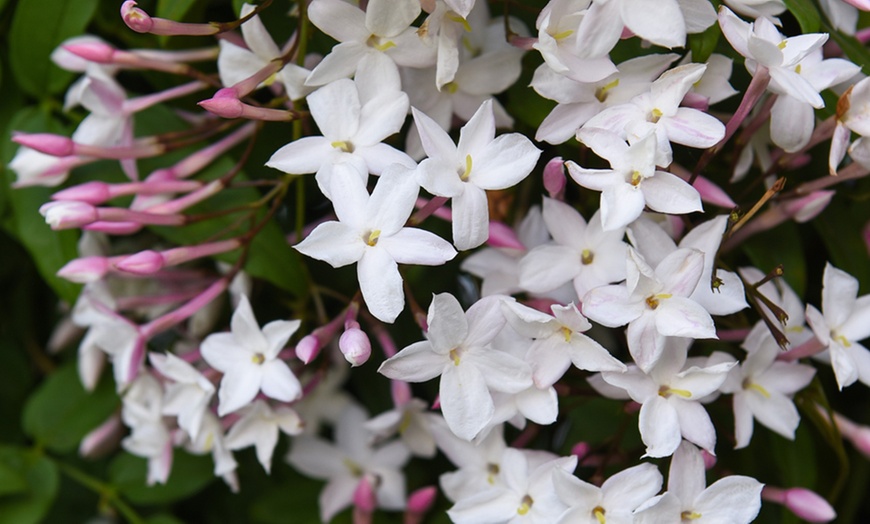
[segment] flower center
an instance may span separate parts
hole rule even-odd
[[[376,246],[381,232],[380,230],[371,230],[368,234],[363,236],[364,240],[367,245],[372,247]]]
[[[528,495],[525,495],[522,499],[519,508],[518,506],[517,513],[520,515],[526,515],[530,510],[534,502],[532,498]]]
[[[348,141],[335,141],[330,144],[333,148],[338,149],[344,152],[353,153],[354,147],[352,143]]]
[[[458,171],[461,181],[467,181],[470,176],[472,169],[472,158],[470,154],[466,154],[464,171]]]
[[[453,348],[449,353],[449,357],[453,362],[456,367],[460,364],[460,356],[458,348]]]
[[[685,398],[691,398],[692,394],[690,391],[681,389],[676,389],[666,385],[662,385],[659,389],[658,395],[664,398],[668,398],[672,395],[676,395]]]
[[[619,84],[619,80],[618,78],[596,89],[595,94],[596,99],[603,104],[605,102],[608,96],[608,92]]]
[[[648,118],[648,121],[652,123],[657,123],[662,116],[663,116],[663,112],[658,108],[653,108]]]
[[[639,186],[643,178],[642,174],[638,170],[634,170],[631,175],[630,182],[631,185],[635,187]]]
[[[572,335],[573,331],[569,328],[566,326],[561,326],[561,331],[564,337],[566,342],[570,342]]]
[[[763,396],[769,399],[771,395],[764,387],[758,384],[753,382],[748,378],[743,381],[742,386],[744,390],[755,390]]]
[[[395,42],[391,40],[382,38],[376,35],[371,35],[367,41],[367,45],[377,50],[382,52],[396,46]]]
[[[587,249],[583,249],[581,253],[581,263],[584,265],[588,265],[592,263],[594,259],[594,254],[591,250]]]
[[[645,302],[649,308],[654,310],[660,305],[660,300],[665,299],[671,298],[673,294],[661,293],[659,294],[653,295],[646,298]]]
[[[597,506],[593,509],[592,514],[599,523],[600,524],[606,524],[605,512],[606,513],[605,509],[600,506]]]
[[[265,360],[265,356],[261,353],[256,353],[252,356],[251,361],[254,363],[259,365],[263,363]]]
[[[499,474],[500,468],[498,464],[492,463],[487,464],[487,480],[490,485],[494,485],[495,481],[495,477]]]
[[[701,518],[702,515],[700,513],[689,511],[685,511],[681,513],[681,519],[685,521],[686,520],[695,520]]]
[[[845,348],[851,347],[850,341],[843,335],[838,335],[835,331],[831,331],[830,335],[832,340],[837,342],[841,344]]]

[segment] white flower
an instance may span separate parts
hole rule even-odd
[[[322,223],[302,242],[294,247],[301,253],[325,261],[334,267],[341,267],[356,262],[358,278],[362,294],[369,311],[381,321],[392,323],[404,307],[404,291],[397,263],[431,265],[441,265],[455,256],[456,252],[450,244],[433,233],[419,229],[403,227],[413,210],[419,188],[410,170],[396,164],[384,170],[371,196],[351,166],[343,165],[335,167],[331,181],[333,204],[339,220]]]
[[[566,472],[556,472],[554,476],[555,488],[560,500],[571,507],[559,517],[558,524],[600,524],[605,522],[622,524],[632,522],[632,512],[659,492],[663,479],[661,474],[655,465],[646,463],[623,470],[611,476],[599,487],[581,480]]]
[[[424,149],[429,157],[418,166],[419,184],[433,195],[452,198],[452,224],[454,245],[461,250],[471,249],[484,243],[488,236],[488,212],[486,190],[506,189],[518,183],[529,174],[537,162],[540,152],[527,138],[517,133],[506,134],[495,138],[495,127],[491,100],[486,100],[480,107],[460,132],[459,144],[455,145],[450,137],[436,122],[416,109],[412,109]]]
[[[159,373],[172,381],[166,385],[163,409],[164,414],[177,416],[179,427],[189,434],[191,439],[195,440],[202,425],[203,419],[215,390],[214,385],[190,364],[171,353],[162,354],[156,353],[149,353],[149,361]]]
[[[273,409],[263,400],[257,400],[240,411],[241,417],[232,427],[225,438],[225,445],[232,450],[242,449],[251,445],[255,446],[257,458],[268,474],[270,472],[272,455],[278,440],[279,430],[289,435],[299,435],[302,431],[302,422],[297,413],[291,408],[284,406]]]
[[[293,401],[302,396],[301,385],[286,363],[277,357],[279,352],[283,349],[290,337],[299,327],[300,321],[273,321],[260,329],[247,298],[244,294],[231,320],[232,333],[210,334],[202,343],[201,352],[204,359],[210,366],[224,374],[220,385],[218,414],[222,416],[242,408],[251,402],[261,390],[268,397],[287,402]]]

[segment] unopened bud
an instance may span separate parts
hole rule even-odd
[[[780,503],[800,518],[808,522],[817,523],[829,522],[836,518],[836,513],[832,506],[821,496],[806,488],[794,488],[784,489],[767,486],[762,490],[762,499]]]
[[[68,137],[50,133],[27,133],[13,132],[12,141],[41,153],[58,157],[63,157],[73,155],[75,147],[74,142]]]
[[[95,205],[100,204],[112,198],[108,184],[100,181],[93,181],[62,190],[53,194],[51,198],[56,201],[79,201]]]
[[[199,106],[213,114],[222,118],[233,119],[241,117],[244,112],[243,103],[235,97],[223,96],[221,97],[216,97],[198,102]]]
[[[82,440],[79,447],[79,454],[84,457],[89,458],[96,458],[103,456],[116,449],[125,431],[119,414],[116,413],[111,416],[99,426],[88,433]]]
[[[571,450],[571,454],[577,457],[579,463],[584,459],[589,454],[591,450],[591,446],[586,442],[579,442],[573,446]]]
[[[39,209],[40,214],[45,217],[46,223],[54,230],[77,228],[94,222],[98,220],[98,214],[96,208],[89,204],[81,202],[63,201],[58,202],[49,202],[41,206]]]
[[[705,470],[710,470],[716,465],[717,461],[717,457],[708,451],[704,449],[700,450],[700,451],[704,464]]]
[[[792,216],[797,223],[804,223],[814,218],[823,211],[830,202],[836,191],[824,190],[814,191],[808,195],[798,199],[790,201],[785,204],[787,213]]]
[[[354,505],[356,509],[364,513],[369,514],[373,513],[377,506],[377,500],[375,492],[375,486],[376,480],[372,479],[371,475],[365,474],[360,479],[354,491],[353,498]]]
[[[318,355],[322,346],[320,342],[316,336],[309,334],[302,338],[297,344],[295,348],[295,354],[303,363],[308,364]]]
[[[126,257],[115,264],[116,268],[121,271],[138,275],[149,275],[157,272],[165,266],[165,261],[162,255],[152,250],[145,250],[140,252]]]
[[[369,338],[362,330],[357,327],[351,327],[342,334],[339,340],[339,348],[347,361],[355,368],[367,362],[371,354],[371,344]]]
[[[64,45],[63,49],[79,57],[92,62],[104,64],[112,63],[114,59],[114,55],[116,51],[113,47],[103,42],[87,42],[85,43],[79,43]]]
[[[422,515],[431,510],[437,496],[437,490],[435,486],[426,486],[428,487],[421,488],[413,492],[409,496],[407,506],[407,512],[418,515]]]
[[[555,157],[546,164],[543,171],[543,184],[548,193],[551,198],[562,199],[567,182],[565,174],[564,162],[562,157]]]
[[[72,282],[83,284],[101,280],[109,270],[109,261],[106,257],[96,256],[75,259],[69,262],[60,269],[56,274],[60,277]]]

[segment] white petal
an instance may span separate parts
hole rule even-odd
[[[494,413],[493,401],[480,371],[476,366],[459,364],[447,367],[442,375],[439,392],[442,411],[446,422],[453,433],[460,438],[470,441],[488,424]]]
[[[357,262],[364,254],[366,246],[358,231],[352,230],[339,222],[326,222],[318,226],[300,243],[293,248],[306,255],[324,261],[337,268]]]
[[[357,271],[361,291],[367,307],[374,316],[383,322],[392,323],[404,308],[404,296],[401,276],[396,263],[385,249],[374,247],[366,249],[358,264]]]

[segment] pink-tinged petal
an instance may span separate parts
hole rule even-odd
[[[441,374],[448,362],[444,355],[433,352],[430,342],[422,341],[408,346],[394,356],[382,363],[377,372],[392,379],[407,382],[425,382]]]
[[[401,277],[396,263],[385,249],[374,247],[366,249],[357,266],[357,272],[361,291],[367,307],[374,316],[383,322],[392,323],[404,308],[404,296]]]
[[[216,333],[208,336],[203,342],[201,346],[201,352],[204,359],[209,366],[223,373],[225,373],[251,358],[251,353],[239,347],[236,337],[231,333]]]
[[[490,97],[494,93],[499,93],[505,90],[515,83],[521,73],[521,55],[515,47],[487,52],[471,60],[460,67],[456,74],[455,80],[457,84],[463,86],[464,90],[470,94],[483,97]]]
[[[813,107],[806,103],[787,95],[780,95],[775,101],[771,110],[770,132],[771,140],[787,152],[794,152],[799,150],[808,143],[813,132],[815,121],[815,117]]]
[[[287,342],[292,334],[296,332],[301,323],[299,320],[287,321],[277,320],[271,322],[264,326],[262,332],[267,341],[268,351],[264,354],[268,360],[276,358],[281,350],[286,346]]]
[[[715,9],[709,1],[705,0],[678,0],[679,5],[685,19],[687,33],[692,34],[700,33],[717,22],[717,14]]]
[[[828,348],[831,359],[831,364],[833,368],[837,383],[840,390],[853,384],[858,378],[858,368],[854,359],[851,353],[851,348],[845,348],[837,341],[833,341]]]
[[[266,62],[258,58],[255,54],[248,50],[238,46],[225,40],[219,40],[220,51],[217,64],[222,85],[229,87],[253,75],[261,68],[266,65]]]
[[[755,31],[748,36],[747,46],[752,58],[753,58],[761,65],[770,68],[772,71],[779,70],[783,60],[782,51],[777,44],[762,37],[757,36]]]
[[[642,440],[646,446],[645,456],[656,458],[670,456],[678,447],[682,439],[677,412],[666,399],[657,395],[642,405],[639,416],[639,427]]]
[[[831,141],[831,146],[829,156],[829,173],[832,175],[836,174],[838,167],[844,158],[847,150],[850,144],[851,130],[838,120]]]
[[[235,411],[247,405],[252,401],[260,390],[262,375],[260,366],[252,362],[240,364],[224,375],[221,381],[218,395],[219,399],[218,415],[222,416]]]
[[[605,372],[600,374],[604,382],[612,387],[622,389],[633,401],[643,404],[649,402],[655,397],[661,398],[659,395],[659,384],[655,383],[649,376],[642,372],[639,368],[632,366],[624,373]],[[590,384],[597,388],[601,386],[597,382],[590,379]],[[613,398],[625,398],[611,395],[607,395]],[[607,388],[599,390],[602,392],[607,392]]]
[[[470,352],[463,357],[465,365],[472,364],[479,369],[488,388],[495,391],[514,394],[533,386],[530,367],[526,362],[505,352],[487,348],[478,348],[474,351]]]
[[[506,298],[493,296],[480,299],[467,310],[466,315],[468,326],[468,331],[463,344],[466,347],[481,347],[489,343],[499,333],[506,323],[502,310],[502,303]]]
[[[788,95],[798,100],[808,104],[815,108],[819,108],[824,107],[824,102],[821,96],[812,86],[812,85],[799,74],[789,69],[779,68],[771,68],[770,75],[773,82]]]
[[[458,161],[458,155],[456,146],[445,130],[434,120],[426,114],[413,107],[411,109],[423,147],[428,157],[440,159],[451,164]]]
[[[321,60],[308,76],[304,85],[309,87],[326,85],[341,79],[345,79],[353,75],[359,64],[363,62],[367,54],[375,52],[359,41],[347,41],[334,46],[329,54]]]
[[[459,365],[449,365],[445,368],[441,378],[439,393],[442,412],[449,428],[459,438],[470,441],[488,424],[495,411],[492,398],[486,386],[484,377],[479,369],[473,365],[465,365],[461,361]]]
[[[602,191],[600,199],[600,209],[602,225],[605,231],[611,231],[625,227],[640,216],[646,204],[645,195],[640,187],[625,183],[621,183],[607,187]]]
[[[663,481],[662,475],[655,465],[649,463],[645,463],[621,471],[608,478],[601,486],[603,505],[607,508],[624,508],[630,511],[635,509],[655,495],[660,491]]]
[[[582,248],[581,241],[586,230],[587,224],[583,217],[571,206],[563,202],[550,198],[544,197],[542,211],[542,215],[547,227],[555,242],[561,245]]]
[[[826,323],[832,329],[838,329],[849,319],[856,300],[859,287],[858,279],[828,263],[827,262],[823,278],[822,301],[822,309]]]
[[[539,389],[535,387],[531,387],[517,395],[516,401],[520,412],[528,419],[537,424],[546,425],[552,424],[557,420],[558,414],[558,397],[554,388]]]
[[[495,137],[495,125],[492,107],[492,99],[487,99],[480,106],[471,118],[460,130],[460,138],[457,146],[457,150],[459,158],[464,161],[466,155],[470,155],[474,156],[480,153]]]
[[[761,507],[761,494],[763,485],[754,478],[737,475],[733,475],[717,480],[695,499],[694,509],[712,522],[749,523],[755,519]]]
[[[357,262],[364,254],[366,246],[359,232],[351,229],[339,222],[326,222],[318,226],[300,243],[293,247],[298,251],[313,258],[324,261],[337,268]]]
[[[359,127],[353,137],[354,143],[361,145],[370,145],[378,143],[399,131],[403,124],[410,106],[407,95],[402,91],[393,93],[387,92],[362,106],[361,110]]]
[[[582,313],[588,318],[607,327],[618,327],[629,323],[643,314],[645,307],[642,302],[630,302],[628,293],[624,285],[611,285],[598,287],[593,289],[583,297]]]
[[[754,417],[746,400],[744,395],[734,395],[733,400],[733,408],[735,420],[735,449],[742,449],[749,445],[754,429]]]
[[[665,119],[661,123],[666,130],[669,141],[695,148],[707,148],[717,144],[725,135],[725,125],[713,116],[691,108],[680,107],[675,115]]]
[[[308,15],[313,24],[325,33],[340,42],[353,41],[365,41],[371,34],[365,24],[365,13],[360,9],[341,0],[318,0],[311,3],[308,9]]]
[[[433,350],[446,355],[451,350],[463,344],[469,332],[469,322],[466,318],[466,314],[456,298],[448,293],[442,293],[433,296],[427,316],[428,329],[427,336],[432,345]]]
[[[704,270],[705,260],[705,254],[697,249],[681,248],[668,255],[657,266],[655,270],[656,277],[662,282],[663,292],[680,297],[687,297],[694,291]]]
[[[699,494],[703,492],[706,487],[705,469],[703,457],[698,449],[690,443],[683,441],[675,452],[671,460],[667,487],[667,491],[675,495],[689,507]]]
[[[243,347],[252,352],[260,352],[265,353],[268,349],[268,344],[253,313],[250,303],[246,295],[242,294],[239,303],[231,319],[231,327],[233,335],[238,343]]]
[[[286,402],[291,402],[301,397],[302,393],[302,389],[298,380],[284,361],[277,360],[262,363],[262,379],[261,388],[264,394],[269,397]]]
[[[715,325],[709,313],[695,301],[687,298],[675,296],[671,298],[661,301],[655,315],[655,322],[658,332],[666,336],[676,336],[700,339],[707,338],[716,338]]]
[[[751,25],[738,17],[727,7],[721,6],[718,13],[719,24],[723,34],[734,49],[746,58],[752,56],[748,46],[748,39],[751,32]]]
[[[675,399],[671,403],[674,405],[679,421],[680,430],[683,438],[712,453],[715,447],[716,439],[715,429],[709,416],[702,404],[695,402],[691,402]]]
[[[520,260],[519,269],[519,286],[527,290],[536,293],[544,293],[554,290],[575,278],[581,269],[579,254],[574,249],[562,246],[550,245],[543,245],[535,248]]]
[[[765,388],[766,396],[755,390],[747,390],[746,395],[746,401],[755,418],[763,425],[790,440],[794,440],[794,433],[800,421],[800,416],[792,400],[779,392]]]
[[[856,366],[859,380],[866,385],[870,385],[870,350],[857,342],[853,342],[850,347],[849,350]]]
[[[653,3],[643,0],[622,0],[621,5],[621,17],[627,27],[634,33],[642,38],[651,42],[669,48],[685,46],[686,29],[682,13],[676,0],[660,1]]]
[[[658,223],[644,217],[642,217],[633,222],[627,231],[628,237],[632,245],[644,258],[647,263],[653,267],[657,266],[665,257],[677,249],[676,243]]]
[[[503,300],[501,306],[502,311],[507,321],[511,326],[515,330],[521,335],[528,338],[542,339],[546,339],[552,335],[561,331],[559,322],[553,316],[527,306],[518,302]],[[535,342],[540,342],[544,342],[544,340]]]
[[[657,212],[672,214],[684,214],[703,210],[700,195],[696,189],[677,176],[663,171],[657,171],[655,176],[643,180],[640,185],[646,205]]]
[[[322,87],[307,97],[307,101],[311,114],[321,131],[324,137],[332,141],[340,141],[349,140],[356,134],[360,121],[361,106],[356,86],[352,80],[344,78],[335,81]]]
[[[322,137],[304,137],[284,146],[274,153],[265,165],[286,173],[297,174],[317,173],[323,163],[328,162],[334,150],[329,139]]]
[[[345,473],[345,475],[331,478],[318,496],[318,504],[320,508],[320,515],[322,522],[331,522],[333,517],[353,504],[353,495],[359,483],[359,478]]]
[[[456,256],[456,251],[450,243],[431,232],[413,228],[403,228],[394,235],[380,240],[378,245],[387,251],[396,262],[402,264],[412,264],[432,266],[442,265]]]
[[[518,133],[512,133],[499,136],[482,148],[471,153],[472,165],[468,181],[484,189],[503,189],[514,186],[526,177],[534,169],[541,152],[529,139]]]
[[[370,0],[365,15],[365,25],[372,34],[382,36],[395,36],[408,27],[417,17],[420,13],[421,9],[419,1],[415,0]]]
[[[477,247],[486,242],[489,233],[488,222],[488,203],[485,191],[471,184],[464,183],[464,191],[460,194],[453,197],[452,213],[453,217],[452,228],[454,244],[458,250],[466,250]]]
[[[437,196],[441,196],[451,198],[462,194],[465,190],[467,184],[460,179],[457,166],[449,161],[441,158],[432,157],[422,161],[419,165],[417,171],[418,182],[427,191]]]
[[[626,334],[629,351],[634,361],[642,371],[649,372],[659,361],[664,350],[665,340],[664,336],[657,328],[656,318],[659,316],[648,312],[629,323]]]
[[[241,26],[241,30],[244,40],[247,45],[256,55],[264,60],[271,60],[280,56],[280,51],[262,22],[259,16],[255,15],[247,21]],[[255,8],[252,4],[244,4],[241,9],[240,16],[243,17],[251,13]]]

